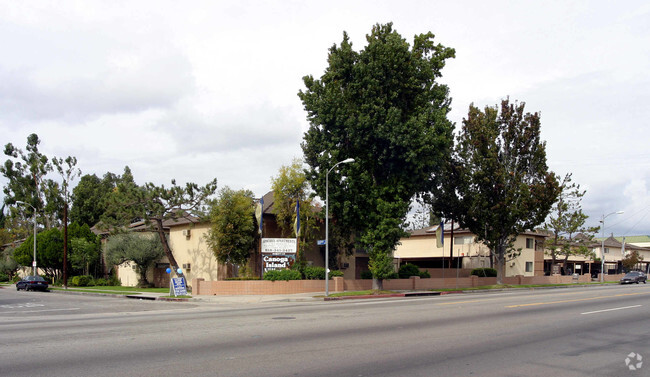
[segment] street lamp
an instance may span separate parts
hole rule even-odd
[[[33,259],[33,265],[32,263],[33,269],[33,276],[36,276],[36,269],[37,265],[36,258],[36,210],[33,206],[28,203],[21,201],[16,201],[17,204],[20,204],[27,205],[33,209],[33,216],[34,234],[34,238]]]
[[[605,248],[604,244],[605,240],[605,218],[611,215],[616,214],[622,214],[625,212],[623,211],[616,211],[618,212],[613,212],[606,215],[603,214],[601,221],[602,225],[602,233],[603,239],[602,237],[601,252],[601,275],[600,282],[604,282],[604,270]]]
[[[328,176],[330,172],[340,164],[349,163],[354,161],[353,157],[344,160],[337,163],[328,170],[326,174],[326,221],[325,256],[325,295],[328,296],[329,294],[329,236],[328,238],[329,232],[328,226],[329,220],[329,210],[328,187]]]

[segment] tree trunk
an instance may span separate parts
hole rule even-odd
[[[497,281],[497,285],[502,285],[503,283],[504,271],[505,263],[505,246],[501,245],[497,245],[495,256],[496,258]]]
[[[169,261],[172,270],[175,275],[179,267],[173,255],[164,232],[162,218],[157,218],[153,220],[155,220],[157,227],[157,232],[163,246],[164,251]]]
[[[372,288],[374,290],[383,290],[383,279],[380,279],[373,277]]]

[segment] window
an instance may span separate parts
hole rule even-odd
[[[526,238],[526,248],[530,249],[534,249],[534,239],[530,238]]]
[[[605,254],[609,254],[609,248],[605,248],[604,251]]]
[[[469,244],[473,243],[473,236],[457,236],[459,237],[454,237],[454,244],[458,245]]]
[[[533,272],[533,262],[526,262],[526,266],[525,271],[528,272]]]

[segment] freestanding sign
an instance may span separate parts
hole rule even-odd
[[[184,296],[188,295],[187,290],[185,279],[184,277],[178,277],[176,278],[172,278],[172,283],[174,296]]]
[[[293,238],[286,239],[282,238],[263,238],[261,244],[261,248],[263,267],[263,272],[274,270],[288,269],[295,263],[297,248],[297,239]]]

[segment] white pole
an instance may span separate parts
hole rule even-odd
[[[611,215],[616,214],[622,214],[625,212],[623,211],[616,211],[618,212],[613,212],[606,215],[603,214],[602,221],[601,219],[602,225],[602,238],[603,236],[601,247],[601,276],[600,283],[604,282],[604,272],[605,250],[605,218]]]
[[[33,257],[33,261],[32,265],[33,269],[33,276],[36,276],[37,261],[36,258],[36,209],[31,204],[21,201],[16,201],[17,204],[20,204],[27,205],[33,209],[33,225],[34,231],[33,229],[34,236]]]

